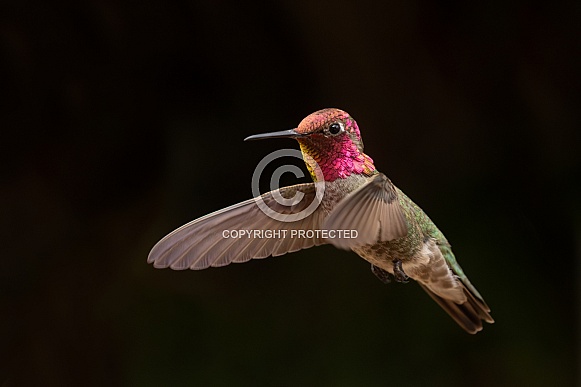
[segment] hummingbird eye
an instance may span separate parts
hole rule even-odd
[[[328,132],[333,136],[338,134],[344,131],[344,125],[340,122],[334,122],[336,123],[332,123],[328,128]]]

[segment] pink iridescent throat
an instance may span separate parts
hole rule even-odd
[[[365,154],[359,151],[357,145],[347,136],[342,136],[339,138],[328,138],[320,134],[314,134],[308,137],[298,139],[302,151],[305,156],[305,162],[314,181],[321,180],[316,176],[321,174],[316,172],[310,164],[308,158],[312,158],[317,163],[321,170],[325,181],[330,182],[340,178],[344,179],[354,174],[372,175],[375,171],[373,160]]]

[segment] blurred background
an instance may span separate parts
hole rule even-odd
[[[579,385],[581,211],[579,109],[581,101],[580,2],[455,2],[290,1],[268,2],[146,0],[142,2],[21,0],[0,3],[0,170],[0,237],[3,245],[0,273],[0,385],[114,385],[155,386],[228,385],[277,386],[568,386]],[[327,246],[260,261],[197,272],[157,270],[145,262],[150,248],[164,235],[187,221],[251,197],[251,176],[258,161],[278,148],[299,148],[291,139],[243,143],[247,135],[292,128],[307,114],[325,107],[341,107],[358,120],[366,146],[376,165],[429,214],[451,242],[462,267],[490,305],[496,322],[474,336],[464,333],[415,283],[382,285],[358,256]]]

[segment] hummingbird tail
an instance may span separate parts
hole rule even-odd
[[[493,319],[490,315],[490,309],[485,302],[475,295],[462,283],[463,289],[467,299],[465,303],[459,304],[451,300],[446,299],[439,296],[433,292],[426,286],[420,283],[422,287],[430,296],[434,300],[468,333],[474,334],[483,329],[482,321],[489,323],[494,323]]]

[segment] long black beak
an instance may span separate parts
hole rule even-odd
[[[302,134],[296,132],[296,129],[289,129],[291,130],[286,130],[268,133],[253,135],[248,137],[243,140],[245,141],[256,140],[276,138],[294,138],[302,136]]]

